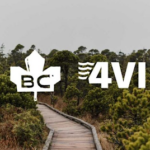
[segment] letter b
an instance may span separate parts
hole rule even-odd
[[[34,80],[32,76],[28,75],[23,75],[21,76],[22,80],[22,87],[25,87],[30,88],[34,86],[34,81],[33,83]]]

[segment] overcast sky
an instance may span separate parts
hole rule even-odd
[[[120,50],[126,53],[132,52],[132,50],[136,50],[145,48],[150,49],[150,0],[23,0],[0,0],[0,44],[4,43],[6,52],[10,51],[19,43],[25,46],[25,50],[29,49],[32,44],[36,45],[36,47],[40,49],[45,53],[49,53],[51,49],[65,50],[69,50],[73,51],[77,49],[81,45],[86,46],[88,50],[93,48],[98,50],[109,49],[112,51],[119,52]]]

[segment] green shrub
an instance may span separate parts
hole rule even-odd
[[[128,150],[149,150],[150,148],[150,118],[148,118],[146,123],[144,123],[144,125],[140,127],[139,131],[136,132],[130,137],[126,140],[126,139],[123,140],[124,146],[125,144],[125,149]]]
[[[78,105],[77,107],[77,101],[75,100],[71,100],[73,101],[67,102],[67,106],[63,109],[63,113],[64,112],[70,115],[77,116],[81,114],[81,109]]]
[[[96,87],[95,88],[89,91],[84,101],[83,106],[85,111],[90,112],[93,117],[96,117],[100,114],[98,113],[103,113],[107,111],[108,109],[108,105],[109,105],[107,100],[105,96],[105,92],[100,88]]]
[[[39,141],[42,141],[43,139],[43,134],[44,122],[42,117],[38,111],[34,110],[30,110],[23,113],[19,114],[15,116],[15,120],[17,120],[17,122],[14,126],[13,128],[13,132],[16,137],[18,142],[19,142],[19,145],[24,147],[26,148],[30,147],[30,148],[35,146],[38,145]]]
[[[125,147],[122,140],[127,139],[131,136],[136,132],[138,132],[140,128],[146,121],[149,116],[150,118],[150,91],[148,90],[134,88],[132,93],[129,92],[129,90],[124,90],[123,93],[122,97],[119,97],[114,105],[111,106],[110,111],[110,115],[111,121],[110,121],[107,123],[103,123],[103,125],[101,128],[101,130],[109,134],[109,138],[108,138],[110,142],[114,143],[119,150],[123,150],[126,148]],[[143,150],[147,150],[145,149],[140,149]]]
[[[77,102],[76,105],[79,105],[81,94],[82,96],[82,92],[81,92],[74,86],[68,86],[64,95],[64,97],[68,102],[72,100],[75,100],[75,98]]]
[[[36,148],[41,144],[45,142],[46,138],[46,128],[44,124],[43,118],[40,113],[39,111],[33,109],[27,110],[25,111],[24,109],[13,106],[14,105],[7,104],[7,105],[0,107],[0,144],[2,147],[2,143],[6,148],[6,144],[8,148],[12,147],[16,145],[20,146],[22,148],[32,149],[36,147]]]
[[[16,85],[11,82],[8,76],[4,75],[0,75],[0,105],[3,105],[9,103],[17,107],[20,107],[28,109],[29,108],[36,108],[36,102],[34,101],[32,96],[28,93],[21,93],[17,92],[16,87]]]

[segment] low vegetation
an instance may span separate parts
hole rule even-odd
[[[0,149],[25,149],[32,149],[36,148],[37,149],[41,149],[41,147],[45,141],[47,136],[47,133],[42,116],[40,114],[38,110],[32,109],[26,110],[20,107],[16,107],[10,104],[7,104],[0,107]]]
[[[17,92],[16,87],[16,85],[11,82],[9,76],[5,74],[0,75],[0,93],[1,91],[0,98],[0,149],[7,150],[13,149],[16,150],[26,149],[27,150],[38,149],[42,149],[43,145],[44,144],[48,134],[47,135],[48,131],[44,123],[43,118],[38,110],[36,110],[36,102],[33,101],[33,98],[30,93],[21,93]]]

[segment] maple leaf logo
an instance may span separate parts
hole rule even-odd
[[[16,84],[17,86],[17,91],[20,92],[34,92],[34,99],[36,102],[37,98],[37,92],[53,92],[54,90],[54,85],[58,82],[59,82],[61,78],[60,75],[60,70],[61,70],[59,66],[55,67],[50,67],[47,69],[43,71],[45,60],[35,49],[29,56],[25,58],[25,62],[27,70],[25,70],[20,67],[10,67],[10,80]]]

